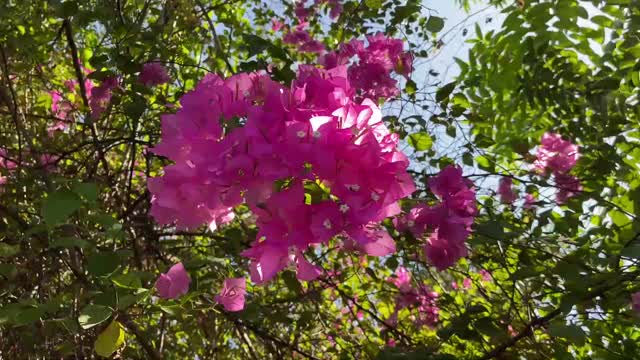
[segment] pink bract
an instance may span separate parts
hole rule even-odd
[[[151,87],[163,84],[169,82],[171,79],[168,73],[166,68],[160,63],[156,62],[151,62],[143,65],[143,67],[138,77],[138,82],[139,82],[148,87]]]
[[[162,116],[162,139],[152,151],[173,161],[172,165],[166,166],[162,176],[149,179],[148,184],[152,197],[151,213],[161,224],[174,224],[179,228],[194,228],[207,223],[212,229],[232,220],[234,207],[244,203],[253,211],[259,230],[252,247],[242,253],[251,260],[250,270],[252,282],[264,283],[288,266],[295,269],[301,281],[313,280],[321,274],[321,269],[307,260],[303,253],[310,247],[327,242],[339,234],[344,240],[344,249],[356,250],[374,256],[383,256],[395,252],[395,242],[379,222],[400,213],[399,200],[411,194],[415,188],[412,177],[405,171],[410,161],[396,148],[400,138],[385,127],[379,107],[370,99],[357,99],[345,66],[324,70],[301,64],[296,78],[288,89],[275,82],[265,73],[240,73],[225,80],[210,73],[190,92],[183,96],[177,113]],[[332,195],[308,202],[311,188]],[[285,185],[275,190],[274,183],[285,181]]]
[[[534,164],[537,171],[544,174],[550,169],[554,175],[568,173],[575,165],[580,155],[579,153],[578,146],[568,141],[562,139],[561,135],[547,132],[542,137],[540,146],[537,152],[537,159]]]
[[[637,312],[640,312],[640,292],[636,292],[631,295],[631,299],[632,309]]]
[[[167,273],[161,274],[157,280],[155,286],[159,296],[168,299],[175,299],[186,294],[188,291],[191,280],[182,263],[177,263],[170,268]]]
[[[513,187],[513,183],[511,177],[502,177],[499,182],[498,193],[500,197],[500,201],[505,204],[512,204],[517,198],[517,194]]]
[[[246,283],[246,278],[229,278],[224,281],[223,287],[220,292],[220,294],[215,296],[214,300],[222,305],[226,311],[235,312],[243,310],[245,305]]]

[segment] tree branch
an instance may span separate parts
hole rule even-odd
[[[126,313],[119,313],[118,317],[122,322],[135,336],[137,340],[143,348],[149,357],[149,359],[158,360],[162,360],[162,355],[152,346],[151,342],[146,335],[130,318]]]

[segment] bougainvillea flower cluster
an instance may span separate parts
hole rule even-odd
[[[415,188],[412,177],[405,171],[410,161],[396,148],[399,136],[388,131],[376,102],[366,99],[356,102],[354,89],[350,83],[345,65],[326,70],[301,64],[296,78],[288,89],[273,81],[266,73],[243,73],[224,79],[209,73],[193,90],[182,97],[180,110],[162,117],[162,138],[153,151],[172,160],[175,164],[165,167],[163,176],[150,179],[148,183],[153,196],[151,214],[162,224],[174,224],[180,228],[193,228],[207,223],[212,229],[233,219],[235,207],[244,203],[252,210],[259,230],[255,242],[243,255],[251,259],[251,279],[257,283],[268,281],[284,268],[291,267],[301,280],[312,280],[321,274],[321,270],[306,259],[304,253],[310,246],[326,243],[335,236],[343,237],[345,250],[354,249],[375,256],[386,255],[395,251],[393,239],[380,224],[383,219],[400,214],[399,200],[411,194]]]
[[[304,52],[314,53],[321,54],[325,52],[325,47],[323,43],[317,40],[313,39],[311,35],[306,28],[308,27],[308,22],[302,22],[286,33],[283,38],[283,42],[289,44],[296,45],[299,51]]]
[[[475,192],[470,181],[462,177],[461,167],[450,165],[442,170],[438,175],[429,179],[428,183],[431,190],[440,200],[438,204],[431,206],[422,204],[415,207],[403,218],[396,220],[399,230],[408,229],[418,238],[424,236],[425,232],[430,231],[430,234],[424,246],[424,252],[430,263],[441,271],[454,264],[459,259],[467,255],[465,241],[470,234],[472,224],[477,213]]]
[[[505,204],[512,204],[517,198],[517,193],[513,187],[513,183],[511,177],[501,177],[498,188],[498,193],[500,197],[500,201]]]
[[[60,91],[50,91],[49,94],[51,98],[51,110],[55,117],[57,118],[55,122],[47,128],[49,136],[53,136],[56,131],[65,131],[73,121],[72,112],[77,108],[76,104],[82,101],[79,89],[79,82],[75,80],[65,80],[64,85],[67,89],[65,98]],[[91,79],[85,79],[84,82],[85,92],[88,99],[91,99],[94,85]],[[87,75],[91,73],[92,71],[81,66],[83,72]]]
[[[576,164],[579,157],[580,156],[578,146],[569,141],[562,139],[561,135],[554,133],[547,132],[542,136],[541,143],[537,151],[537,158],[534,164],[536,171],[541,174],[545,175],[550,171],[554,176],[558,190],[556,197],[557,203],[562,204],[582,190],[582,187],[578,178],[569,174],[571,170]]]
[[[360,91],[362,95],[375,99],[382,97],[386,99],[397,96],[399,92],[397,81],[390,76],[393,71],[406,77],[413,71],[413,57],[411,53],[403,51],[403,44],[402,40],[390,38],[381,33],[367,37],[367,44],[366,48],[364,41],[356,40],[341,45],[339,49],[324,55],[320,60],[321,64],[330,69],[344,64],[348,64],[352,58],[357,57],[357,62],[350,66],[348,72],[349,80],[354,87]]]
[[[67,80],[64,84],[68,91],[67,95],[72,97],[76,101],[72,102],[69,98],[64,98],[60,92],[56,91],[49,92],[51,99],[51,111],[57,119],[47,130],[50,137],[57,131],[61,131],[66,130],[73,121],[72,112],[77,108],[76,104],[81,102],[81,95],[78,89],[78,82],[74,80]],[[85,91],[89,105],[91,119],[96,120],[100,118],[102,114],[107,108],[111,100],[113,90],[118,87],[118,79],[115,77],[110,77],[105,79],[96,87],[91,79],[85,79],[84,82]],[[87,75],[92,73],[90,69],[82,68]]]
[[[396,305],[393,313],[387,321],[388,324],[394,326],[397,322],[398,315],[399,311],[406,308],[410,310],[416,310],[415,324],[420,327],[425,325],[432,327],[439,321],[439,309],[436,303],[438,297],[438,293],[433,291],[425,285],[421,283],[416,289],[411,282],[411,275],[406,268],[399,266],[396,270],[394,275],[387,280],[395,285],[399,292],[396,298]]]
[[[143,65],[142,69],[138,77],[138,82],[148,87],[151,87],[167,83],[171,80],[166,68],[160,63],[156,62],[151,62]]]
[[[118,79],[114,77],[110,77],[103,80],[100,85],[94,88],[90,97],[89,98],[89,104],[91,111],[91,118],[95,120],[99,119],[108,106],[111,101],[112,93],[113,90],[118,87]]]

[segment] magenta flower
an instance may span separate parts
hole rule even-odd
[[[151,87],[167,83],[171,80],[166,68],[160,63],[156,62],[151,62],[143,65],[143,67],[138,77],[138,82],[148,87]]]
[[[505,204],[512,204],[517,198],[517,194],[513,186],[512,179],[509,177],[502,177],[499,182],[498,193],[500,197],[500,201]]]
[[[526,209],[532,209],[537,201],[537,200],[533,194],[526,193],[528,194],[525,195],[524,206],[522,206]]]
[[[323,43],[317,40],[310,40],[300,45],[298,48],[299,51],[304,52],[315,53],[320,54],[324,52],[325,51],[325,47]]]
[[[574,167],[580,155],[579,153],[578,146],[568,141],[562,139],[561,135],[547,132],[542,136],[541,145],[538,149],[537,154],[537,160],[533,163],[537,171],[543,174],[545,174],[549,168],[555,174],[566,174]]]
[[[389,347],[396,347],[396,340],[392,338],[391,338],[387,341],[386,345]]]
[[[395,271],[394,277],[390,277],[386,280],[392,283],[402,292],[406,292],[410,290],[412,286],[411,283],[411,273],[407,271],[407,269],[402,266],[398,266]]]
[[[488,282],[490,282],[492,279],[491,273],[486,270],[482,269],[479,272],[479,273],[481,276],[483,281]]]
[[[109,77],[111,78],[104,79],[101,84],[93,89],[90,95],[89,101],[89,105],[91,109],[91,118],[95,120],[99,119],[104,111],[106,110],[111,100],[112,94],[112,90],[118,87],[118,79],[114,77]]]
[[[167,299],[176,299],[184,295],[188,292],[191,280],[182,263],[177,263],[170,268],[166,274],[161,274],[155,283],[155,287],[160,297]]]
[[[640,312],[640,292],[636,292],[631,295],[631,299],[632,309],[637,312]]]
[[[10,172],[13,170],[17,168],[18,164],[17,162],[11,159],[8,152],[4,148],[0,148],[0,168],[4,168]]]
[[[395,66],[395,71],[399,74],[403,75],[404,77],[408,79],[413,70],[413,63],[414,55],[408,52],[405,52],[400,55],[398,60]]]
[[[272,23],[271,30],[275,32],[276,32],[283,28],[284,27],[284,23],[280,21],[275,18],[272,18],[271,23]]]
[[[395,242],[380,222],[401,212],[398,201],[416,191],[413,179],[406,171],[410,160],[396,148],[400,138],[386,127],[379,107],[373,100],[358,98],[345,65],[325,69],[301,65],[294,81],[286,88],[272,80],[266,72],[237,74],[225,80],[210,73],[181,98],[177,113],[161,116],[162,139],[151,151],[171,160],[172,164],[165,167],[161,176],[147,179],[151,195],[151,214],[160,223],[173,225],[181,229],[208,225],[211,230],[232,220],[236,206],[245,204],[253,214],[258,230],[254,243],[242,255],[250,259],[251,280],[257,284],[269,281],[285,268],[295,269],[299,280],[310,281],[322,275],[322,267],[309,262],[303,255],[306,251],[339,235],[344,239],[343,251],[356,251],[373,256],[384,256],[395,252]],[[457,246],[466,238],[475,213],[475,195],[462,180],[460,190],[447,196],[432,218],[415,210],[424,218],[423,230],[437,228]],[[376,45],[376,37],[371,43],[385,71],[392,71],[403,47]],[[287,34],[287,40],[299,46],[311,39],[303,23]],[[340,48],[340,57],[344,59],[358,55],[364,48],[362,42],[354,41]],[[226,122],[239,118],[247,120],[242,126],[227,126]],[[386,59],[391,52],[395,58]],[[323,196],[309,196],[320,192]]]
[[[58,162],[61,158],[57,155],[44,153],[40,157],[39,161],[41,166],[42,166],[45,171],[54,171]]]
[[[224,281],[223,287],[220,292],[220,294],[215,296],[215,301],[223,305],[226,311],[233,312],[241,311],[244,307],[245,303],[246,285],[246,278],[229,278]]]
[[[559,204],[565,204],[568,200],[570,198],[582,191],[582,186],[579,179],[573,175],[563,174],[556,174],[555,177],[556,186],[558,190],[556,194],[556,202]]]
[[[472,286],[472,282],[470,278],[465,278],[463,281],[463,287],[466,289],[470,289]]]
[[[300,22],[304,22],[310,15],[311,13],[310,8],[306,8],[305,5],[305,1],[303,0],[301,1],[296,1],[294,12],[296,16]]]

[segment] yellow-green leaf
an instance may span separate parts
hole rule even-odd
[[[103,357],[109,357],[123,345],[125,340],[125,332],[122,325],[117,321],[114,320],[103,332],[99,334],[94,344],[94,349],[97,354]]]

